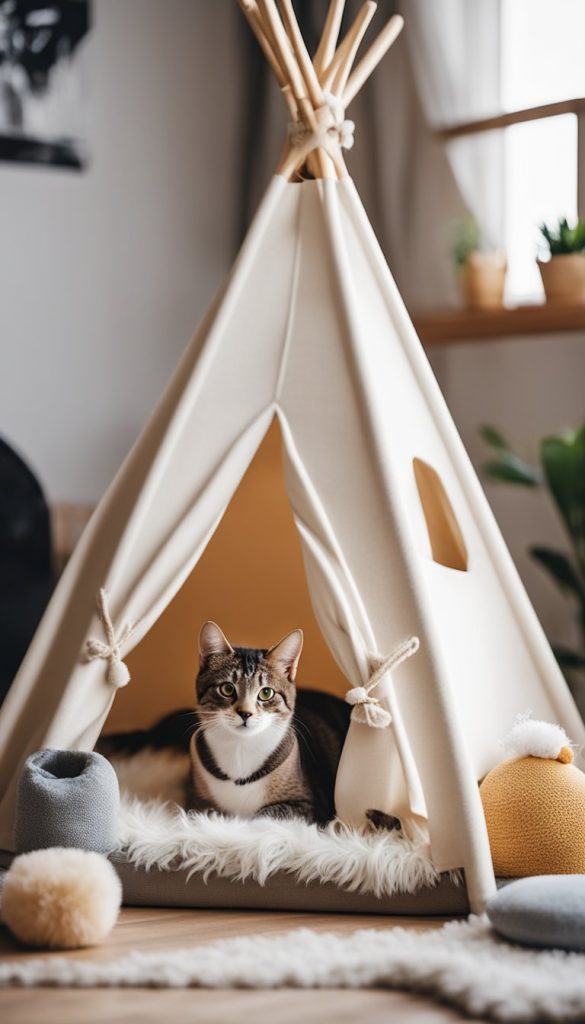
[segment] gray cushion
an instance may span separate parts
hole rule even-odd
[[[487,914],[494,928],[505,938],[527,945],[585,951],[585,875],[550,875],[524,878],[505,885],[490,901],[487,908]]]
[[[15,845],[18,852],[61,846],[91,850],[108,854],[117,844],[119,793],[117,777],[111,764],[98,753],[44,749],[30,756],[25,763],[18,788],[15,831]]]

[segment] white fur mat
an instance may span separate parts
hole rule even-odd
[[[497,938],[484,918],[472,918],[464,922],[452,922],[439,929],[420,932],[399,928],[360,931],[344,936],[301,929],[281,935],[245,936],[172,952],[150,953],[133,952],[108,962],[75,960],[62,957],[9,962],[0,965],[0,986],[211,988],[395,988],[434,997],[471,1016],[503,1022],[534,1022],[583,1021],[585,1017],[585,954],[519,948]]]
[[[300,882],[331,882],[344,889],[380,897],[400,892],[411,893],[423,886],[435,886],[440,877],[430,860],[427,848],[414,844],[395,832],[377,832],[361,833],[335,822],[322,829],[298,819],[279,821],[267,818],[241,819],[215,814],[188,812],[179,806],[182,796],[182,784],[190,766],[186,755],[145,751],[126,760],[114,762],[121,786],[120,849],[131,862],[148,869],[172,870],[180,867],[207,877],[214,872],[225,878],[241,880],[252,879],[262,885],[279,870],[289,872]]]

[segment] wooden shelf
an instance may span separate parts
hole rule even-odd
[[[577,97],[543,105],[502,113],[472,121],[455,123],[438,128],[435,132],[437,138],[446,141],[466,135],[479,134],[490,131],[504,129],[521,123],[569,114],[580,116],[585,115],[585,97]]]
[[[499,340],[506,337],[585,331],[585,304],[573,306],[533,305],[487,311],[449,310],[433,311],[413,315],[413,322],[423,345],[427,346],[457,342],[470,342],[485,340]]]

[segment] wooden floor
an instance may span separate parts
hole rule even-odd
[[[0,1021],[4,1024],[109,1024],[121,1022],[176,1024],[199,1021],[214,1024],[236,1021],[240,1024],[296,1024],[300,1022],[323,1021],[372,1023],[394,1020],[411,1024],[442,1024],[464,1020],[459,1014],[432,1002],[398,992],[329,990],[314,991],[278,990],[270,992],[136,989],[98,990],[24,989],[0,989]],[[170,950],[230,936],[282,931],[301,926],[347,934],[364,927],[385,929],[390,924],[398,924],[416,929],[439,927],[442,921],[353,916],[296,914],[276,912],[244,912],[127,908],[122,911],[118,924],[106,944],[100,948],[67,954],[75,958],[106,960],[138,948],[144,951]],[[48,955],[25,951],[0,926],[0,954],[1,960]]]

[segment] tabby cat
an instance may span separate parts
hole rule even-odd
[[[206,622],[201,630],[199,640],[200,666],[196,684],[196,704],[197,726],[190,743],[193,806],[199,809],[214,809],[243,817],[260,814],[278,817],[298,815],[310,821],[325,821],[334,816],[333,797],[334,779],[349,719],[349,708],[339,699],[314,691],[296,691],[295,679],[303,643],[302,630],[293,630],[271,649],[254,649],[231,645],[215,622]]]

